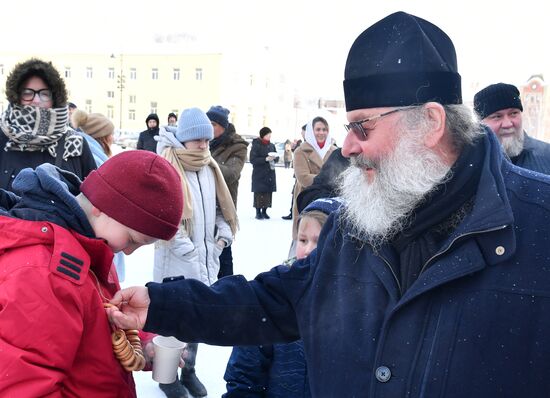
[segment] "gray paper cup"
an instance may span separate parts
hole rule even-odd
[[[177,372],[180,360],[185,344],[173,337],[157,336],[153,338],[154,350],[155,353],[153,363],[152,377],[154,381],[164,384],[169,384],[174,382],[177,377]]]

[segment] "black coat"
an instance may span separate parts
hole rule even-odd
[[[271,169],[270,164],[265,160],[269,152],[276,152],[276,149],[273,143],[264,144],[260,138],[257,138],[252,141],[252,147],[250,153],[250,162],[253,166],[252,181],[252,192],[257,193],[276,192],[276,177],[275,170]]]
[[[332,153],[322,166],[318,175],[314,177],[312,185],[304,189],[297,197],[297,208],[299,213],[311,202],[319,198],[328,198],[338,196],[338,178],[343,171],[349,166],[350,162],[349,158],[345,158],[341,153],[341,148],[337,148]]]
[[[545,174],[550,174],[550,144],[528,136],[529,135],[525,134],[524,148],[518,156],[511,159],[514,164],[518,166]]]
[[[47,150],[41,151],[27,151],[23,152],[17,151],[5,151],[4,149],[8,139],[6,135],[0,132],[0,188],[4,189],[11,190],[12,181],[21,170],[29,167],[34,169],[38,166],[44,163],[55,164],[56,159],[50,155]],[[70,157],[66,160],[62,160],[60,168],[71,172],[77,175],[82,181],[92,170],[96,169],[96,164],[89,146],[86,140],[82,137],[83,146],[81,155],[77,157]]]
[[[152,129],[148,129],[140,133],[136,149],[147,150],[156,153],[157,142],[154,137],[159,135],[159,128]]]
[[[211,288],[193,279],[147,284],[150,301],[144,330],[187,341],[221,345],[255,345],[303,338],[312,396],[319,397],[435,398],[550,397],[550,273],[548,265],[550,250],[547,233],[550,216],[550,178],[513,165],[504,159],[498,142],[494,136],[486,135],[478,143],[484,146],[485,156],[471,212],[462,221],[405,294],[401,294],[398,280],[389,267],[391,256],[389,244],[376,249],[352,235],[353,229],[335,213],[330,216],[320,235],[317,248],[306,259],[274,268],[249,282],[241,275],[224,277]]]

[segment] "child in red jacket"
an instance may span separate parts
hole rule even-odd
[[[128,151],[112,157],[82,182],[74,175],[49,164],[22,170],[13,183],[13,192],[0,190],[0,331],[0,396],[36,397],[40,396],[119,397],[136,397],[131,370],[143,368],[144,356],[138,350],[116,357],[112,340],[113,327],[109,322],[103,307],[120,287],[112,265],[113,253],[121,251],[129,255],[140,246],[152,243],[159,239],[169,240],[176,232],[181,220],[183,203],[179,177],[175,169],[163,158],[148,151]]]

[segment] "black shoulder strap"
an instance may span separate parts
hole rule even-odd
[[[57,149],[55,164],[56,167],[61,168],[61,164],[63,160],[63,156],[65,143],[65,133],[59,140],[58,142]]]

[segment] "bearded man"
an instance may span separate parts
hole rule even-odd
[[[523,120],[522,116],[523,108],[519,90],[511,84],[499,83],[487,86],[474,95],[474,108],[478,116],[496,135],[504,151],[515,165],[531,170],[550,175],[550,144],[538,140],[527,135],[523,128]]]
[[[278,266],[248,282],[241,276],[223,278],[211,287],[189,279],[125,289],[111,301],[122,310],[108,310],[114,322],[123,327],[137,327],[185,340],[221,345],[247,345],[303,339],[312,397],[550,397],[550,249],[545,232],[550,218],[550,178],[516,167],[505,158],[495,136],[477,122],[463,103],[454,47],[449,37],[433,23],[400,11],[384,18],[363,32],[351,47],[346,64],[344,90],[349,123],[342,153],[353,161],[342,181],[342,195],[348,201],[343,211],[332,215],[324,226],[316,251],[289,267]]]

